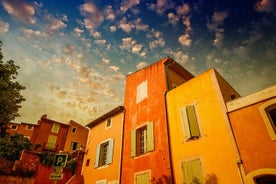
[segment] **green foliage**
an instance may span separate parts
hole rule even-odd
[[[1,41],[0,42],[0,136],[3,138],[5,135],[7,127],[7,123],[8,123],[16,117],[19,116],[18,111],[21,106],[20,107],[21,102],[25,101],[25,99],[20,93],[20,91],[25,89],[26,88],[16,81],[18,73],[17,71],[20,67],[16,65],[14,61],[10,60],[6,62],[3,61],[2,46],[3,45]]]
[[[14,161],[19,159],[21,154],[22,150],[30,150],[31,146],[30,140],[24,137],[24,136],[20,134],[16,134],[12,135],[6,134],[4,138],[0,138],[0,158],[3,158],[10,161]]]
[[[56,153],[52,152],[45,151],[41,153],[40,156],[40,161],[43,165],[50,166],[48,167],[52,166],[55,158]]]
[[[76,159],[69,159],[71,160],[67,161],[66,166],[65,168],[69,170],[74,174],[75,173],[75,169],[76,169],[78,163]]]

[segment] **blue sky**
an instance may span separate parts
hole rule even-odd
[[[214,1],[198,0],[181,1],[159,0],[150,1],[136,0],[81,1],[71,0],[48,1],[1,0],[0,11],[0,39],[4,44],[3,48],[4,61],[12,59],[20,66],[18,81],[27,88],[22,93],[26,99],[19,112],[22,117],[16,118],[16,122],[36,123],[44,113],[51,119],[66,123],[71,119],[85,125],[109,110],[124,103],[124,92],[126,75],[168,56],[174,59],[193,74],[197,75],[213,66],[242,96],[247,95],[276,84],[276,67],[276,5],[274,0],[237,1],[239,0]]]

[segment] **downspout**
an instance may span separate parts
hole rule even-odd
[[[122,169],[123,159],[122,160],[123,156],[123,152],[124,146],[123,147],[124,135],[124,131],[125,117],[125,111],[126,111],[124,108],[123,113],[123,120],[122,124],[123,123],[122,127],[122,131],[121,144],[121,149],[120,158],[120,162],[119,177],[119,184],[121,184],[122,173]]]
[[[167,93],[169,89],[169,85],[168,72],[168,65],[165,65],[166,87],[167,88],[164,94],[164,105],[165,117],[166,127],[168,143],[169,158],[170,168],[171,180],[172,184],[176,183],[175,182],[174,179],[174,175],[172,159],[171,152],[170,135],[169,127],[168,122],[167,104]]]

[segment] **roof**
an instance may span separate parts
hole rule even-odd
[[[125,109],[124,106],[119,106],[115,108],[106,113],[98,118],[94,120],[85,126],[89,126],[87,127],[91,128],[96,125],[111,117],[116,115],[122,112],[124,112]]]

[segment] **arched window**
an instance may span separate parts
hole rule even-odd
[[[263,175],[261,176],[255,177],[254,180],[256,184],[275,184],[276,182],[276,175]]]

